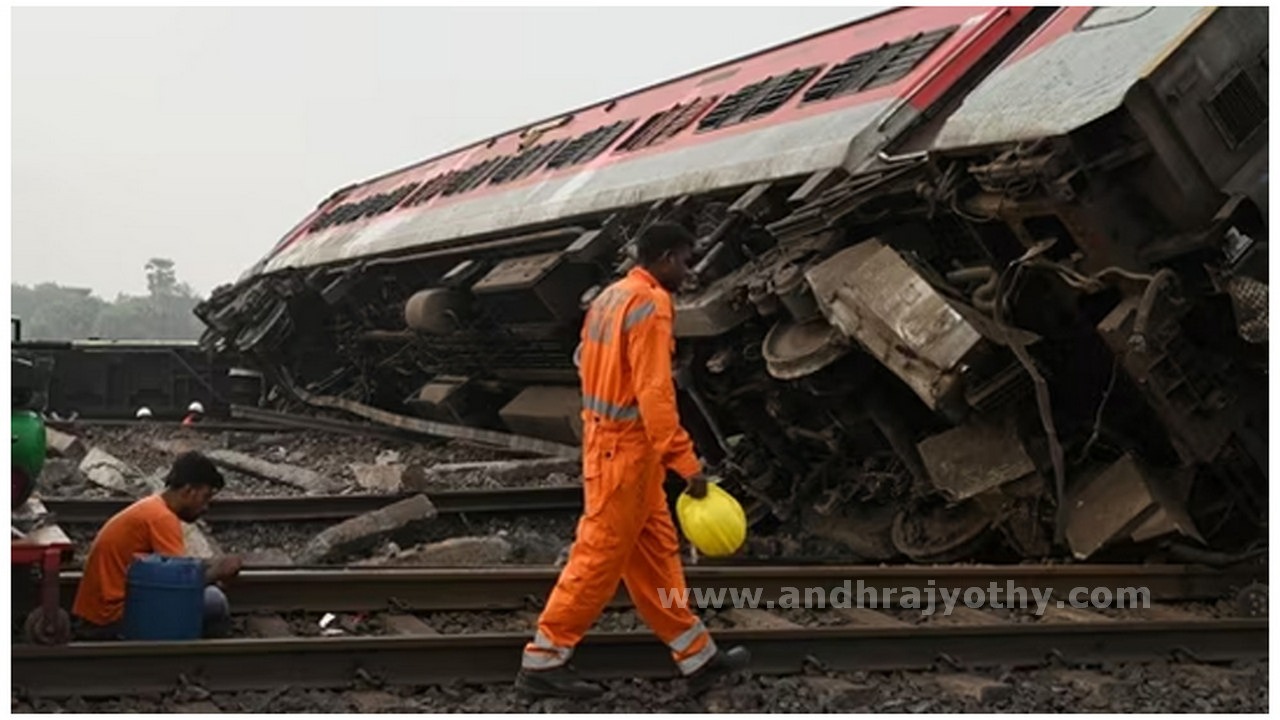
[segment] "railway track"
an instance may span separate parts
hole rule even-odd
[[[164,692],[183,682],[196,683],[208,691],[259,690],[286,686],[309,688],[344,687],[361,677],[391,684],[506,683],[514,677],[528,633],[489,633],[481,634],[385,637],[255,639],[184,642],[133,642],[82,644],[63,647],[15,647],[11,652],[13,686],[30,696],[94,696]],[[1053,656],[1067,663],[1156,660],[1180,654],[1204,662],[1267,658],[1267,620],[1230,619],[1176,622],[1112,621],[1093,623],[1008,623],[973,627],[913,626],[816,628],[716,631],[718,643],[746,645],[753,655],[752,671],[757,674],[792,674],[814,666],[837,671],[930,669],[943,662],[953,667],[1035,667]],[[651,633],[590,633],[575,654],[575,664],[589,677],[601,679],[619,677],[669,678],[675,675],[666,649]]]
[[[52,428],[77,435],[82,429],[98,427],[109,428],[126,427],[149,428],[155,427],[201,433],[234,432],[273,434],[292,432],[305,428],[283,426],[267,422],[234,419],[226,420],[216,420],[206,419],[191,425],[183,425],[180,420],[121,418],[78,418],[71,420],[47,419],[47,425]]]
[[[13,686],[30,696],[103,696],[167,691],[180,682],[195,683],[210,691],[262,690],[287,686],[305,688],[346,687],[358,677],[394,684],[505,683],[515,674],[526,631],[403,636],[299,637],[182,642],[83,643],[60,647],[15,645],[11,652]],[[991,617],[979,624],[907,623],[893,618],[892,611],[856,609],[882,619],[835,626],[714,630],[722,644],[744,643],[753,653],[756,674],[791,674],[816,666],[830,670],[918,670],[936,667],[1037,666],[1052,656],[1068,663],[1154,660],[1178,655],[1205,662],[1268,657],[1267,618],[1212,618],[1184,615],[1088,615],[1067,620],[1048,614],[1017,623]],[[1218,571],[1191,566],[1025,565],[1020,566],[860,567],[692,567],[687,571],[690,588],[760,588],[762,606],[790,587],[840,588],[847,579],[878,591],[908,586],[953,589],[998,585],[1052,590],[1056,598],[1076,587],[1148,587],[1151,603],[1216,600],[1265,575],[1265,568]],[[398,569],[246,571],[229,591],[236,613],[458,611],[527,610],[547,594],[557,573],[555,568]],[[576,655],[576,664],[592,678],[673,676],[666,649],[646,631],[590,634]],[[613,605],[628,605],[623,592]]]
[[[823,588],[828,594],[848,581],[856,593],[860,581],[881,596],[886,588],[923,587],[952,590],[997,585],[1003,591],[1009,587],[1052,592],[1055,598],[1065,597],[1074,587],[1148,588],[1151,602],[1217,600],[1265,578],[1265,567],[1220,571],[1185,565],[1129,566],[1125,565],[911,566],[745,566],[687,567],[688,587],[713,592],[759,587],[761,603],[778,600],[786,588]],[[382,568],[244,571],[228,590],[234,610],[245,613],[307,610],[364,612],[392,609],[416,611],[479,610],[516,610],[538,604],[550,591],[560,571],[557,567],[499,567],[485,568]],[[63,573],[61,597],[72,598],[81,573]],[[617,608],[631,605],[622,588],[611,604]]]
[[[210,522],[289,522],[323,520],[340,520],[376,510],[417,493],[389,494],[221,498],[211,503],[204,519]],[[425,492],[441,514],[512,514],[561,510],[574,511],[582,507],[582,487],[577,485],[561,486]],[[102,523],[131,503],[132,499],[62,498],[47,498],[42,500],[48,510],[56,515],[59,523]]]

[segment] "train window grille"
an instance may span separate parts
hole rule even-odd
[[[770,77],[748,86],[729,96],[699,122],[698,132],[727,127],[764,116],[776,110],[792,97],[822,69],[820,65],[794,70],[784,75]]]
[[[1241,69],[1205,104],[1206,111],[1229,147],[1233,149],[1244,143],[1256,130],[1264,125],[1268,114],[1268,105],[1252,78]]]
[[[401,201],[418,187],[418,183],[411,183],[397,187],[392,191],[371,196],[357,202],[347,203],[319,216],[308,228],[307,233],[314,233],[329,227],[348,223],[366,217],[373,217],[387,212],[398,205]]]
[[[530,148],[518,155],[509,157],[498,171],[488,180],[492,184],[499,184],[511,181],[527,176],[543,166],[547,160],[559,149],[568,143],[568,140],[559,140],[539,145]]]
[[[599,155],[612,144],[635,123],[634,118],[598,128],[582,135],[567,144],[554,154],[547,163],[548,168],[555,169],[588,162]]]
[[[722,101],[710,112],[699,121],[697,132],[704,132],[733,124],[729,121],[738,116],[743,109],[750,106],[766,92],[774,78],[770,77],[749,85],[728,96]]]
[[[744,122],[770,114],[782,106],[792,97],[822,69],[820,65],[793,71],[775,81],[757,102],[743,112],[738,122]]]
[[[906,77],[944,41],[954,33],[959,26],[952,26],[926,33],[919,33],[907,38],[883,45],[879,48],[856,54],[834,67],[805,93],[801,103],[817,102],[890,85]]]
[[[497,157],[480,162],[461,171],[450,181],[441,193],[446,196],[458,194],[468,191],[476,187],[491,175],[504,161],[505,157]]]
[[[615,152],[633,151],[661,144],[682,131],[718,100],[720,96],[713,96],[706,98],[697,98],[686,104],[677,104],[671,108],[654,114],[644,124],[621,143]]]
[[[427,201],[438,194],[444,187],[449,177],[449,173],[443,173],[435,176],[423,184],[417,191],[413,193],[402,203],[401,207],[406,208],[415,206]]]

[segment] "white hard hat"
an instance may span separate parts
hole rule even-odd
[[[189,404],[187,411],[191,412],[203,414],[204,410],[203,405],[198,401],[194,401]]]
[[[135,416],[137,419],[141,419],[148,418],[152,417],[152,413],[150,409],[144,406],[139,408],[136,412]]]

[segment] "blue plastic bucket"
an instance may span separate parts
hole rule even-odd
[[[204,567],[200,559],[184,557],[166,557],[152,554],[135,559],[128,569],[124,617],[124,637],[129,640],[199,640],[203,632]]]

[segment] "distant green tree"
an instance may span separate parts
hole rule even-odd
[[[11,284],[12,314],[21,318],[23,337],[37,339],[82,338],[89,336],[100,313],[106,305],[104,301],[92,295],[89,289],[60,286],[53,283],[41,283],[30,288],[16,284]]]
[[[164,258],[152,258],[145,266],[149,294],[152,298],[172,296],[176,294],[177,286],[176,274],[174,268],[175,264],[172,260]]]
[[[174,262],[166,258],[153,258],[144,266],[149,294],[145,296],[120,295],[110,303],[92,295],[91,289],[61,286],[53,283],[42,283],[32,287],[11,283],[12,313],[22,319],[24,339],[80,339],[90,337],[109,339],[197,339],[204,328],[191,311],[200,300],[187,283],[178,281]]]

